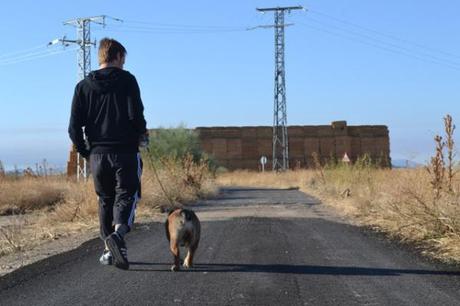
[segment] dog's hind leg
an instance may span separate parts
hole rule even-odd
[[[198,246],[198,243],[194,243],[196,244],[192,245],[188,248],[188,252],[186,257],[184,261],[183,267],[186,269],[191,268],[193,265],[193,260],[195,252]]]
[[[174,257],[174,264],[171,268],[171,271],[178,271],[180,268],[180,256],[179,247],[176,241],[176,239],[171,239],[170,244],[170,250]]]

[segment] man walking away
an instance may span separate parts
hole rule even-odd
[[[100,236],[105,241],[105,249],[100,259],[101,264],[112,265],[122,269],[128,269],[129,265],[124,237],[129,232],[133,226],[136,204],[140,197],[140,182],[142,170],[142,163],[139,152],[140,141],[145,143],[148,138],[139,87],[135,77],[123,68],[127,51],[124,46],[114,39],[105,38],[100,41],[98,54],[100,69],[92,72],[83,80],[76,85],[72,105],[68,134],[80,155],[89,160],[95,188],[99,201]],[[86,138],[86,142],[83,133],[83,128]]]

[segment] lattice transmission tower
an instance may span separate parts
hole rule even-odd
[[[61,41],[65,44],[73,43],[79,46],[77,58],[78,68],[78,80],[84,79],[91,71],[91,47],[96,45],[96,41],[91,41],[91,23],[96,23],[105,26],[106,15],[101,16],[78,18],[66,21],[62,24],[76,27],[77,33],[77,40],[68,40],[64,39]]]
[[[78,73],[78,81],[83,80],[91,71],[91,47],[96,46],[96,40],[91,41],[91,24],[93,23],[105,26],[107,17],[118,21],[122,20],[104,15],[98,16],[78,18],[66,21],[62,24],[76,27],[77,35],[75,40],[66,39],[65,35],[62,39],[56,39],[49,43],[51,44],[62,43],[65,47],[75,43],[78,47],[77,57]],[[82,176],[85,180],[88,175],[88,168],[87,161],[78,154],[75,147],[72,147],[72,151],[70,153],[69,163],[75,163],[77,180],[79,180]],[[72,156],[76,156],[76,160],[72,160]]]
[[[288,143],[287,120],[286,94],[285,75],[285,27],[292,24],[285,24],[284,21],[286,12],[290,13],[293,10],[303,10],[303,6],[292,6],[290,7],[258,8],[256,10],[263,13],[274,11],[274,25],[266,26],[260,26],[264,28],[270,27],[274,27],[275,41],[275,64],[274,87],[274,105],[273,128],[273,144],[272,167],[273,171],[277,171],[289,169],[289,152]]]

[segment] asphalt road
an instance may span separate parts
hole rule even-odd
[[[127,241],[131,268],[128,272],[101,265],[97,261],[101,251],[101,241],[91,240],[73,251],[52,257],[16,271],[0,279],[0,305],[241,305],[460,305],[460,273],[452,267],[439,265],[426,261],[407,248],[388,241],[381,236],[342,222],[314,199],[295,190],[225,189],[219,198],[201,203],[195,208],[202,220],[202,240],[196,256],[196,265],[192,270],[181,272],[169,272],[172,261],[164,233],[163,224],[155,222],[138,229],[129,235]]]

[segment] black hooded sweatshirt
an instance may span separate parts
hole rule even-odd
[[[76,86],[72,103],[71,114],[68,132],[71,139],[80,154],[86,158],[90,153],[127,153],[138,152],[139,139],[141,135],[146,133],[146,123],[143,113],[144,108],[141,100],[139,86],[134,76],[127,71],[114,67],[110,67],[91,72],[85,79],[79,82]],[[87,140],[86,144],[83,135],[83,127]]]

